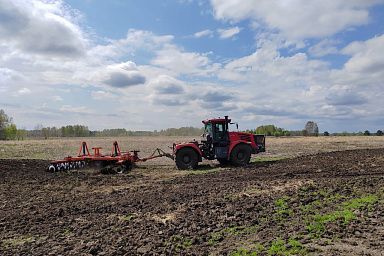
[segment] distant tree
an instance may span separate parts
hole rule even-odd
[[[370,130],[365,130],[364,132],[364,136],[370,136],[371,135],[369,131]]]
[[[325,136],[329,136],[330,135],[328,131],[326,131],[322,134]]]
[[[15,124],[10,124],[6,126],[4,130],[5,135],[5,139],[10,140],[15,140],[17,135],[17,128]]]
[[[24,129],[18,129],[16,135],[17,140],[24,140],[27,135],[27,131]]]
[[[376,133],[377,136],[383,136],[383,131],[382,130],[378,130]]]
[[[41,131],[42,135],[46,140],[49,136],[50,138],[50,128],[42,128]]]
[[[291,133],[289,131],[285,130],[282,128],[277,127],[274,125],[263,125],[258,127],[253,131],[249,131],[249,132],[257,134],[264,134],[268,136],[290,136]]]
[[[12,122],[12,118],[11,118],[5,113],[3,109],[0,109],[0,140],[5,140],[6,138],[6,132],[5,130],[8,125]]]
[[[306,131],[306,135],[309,136],[318,136],[319,132],[318,126],[317,123],[316,123],[312,121],[308,121],[305,126],[304,130]]]

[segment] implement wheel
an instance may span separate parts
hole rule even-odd
[[[191,148],[185,147],[186,148],[182,148],[176,152],[176,165],[178,169],[183,170],[190,169],[194,169],[197,167],[198,163],[198,156],[196,152]]]
[[[246,165],[250,162],[251,152],[251,147],[247,145],[243,144],[240,144],[236,146],[235,147],[232,151],[230,157],[231,163],[235,166],[242,166]]]

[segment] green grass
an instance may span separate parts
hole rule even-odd
[[[251,158],[250,164],[251,163],[262,163],[275,162],[283,160],[288,159],[288,157],[280,156],[257,156],[259,157],[255,157]]]
[[[279,238],[264,245],[259,243],[255,244],[248,249],[243,248],[239,248],[230,254],[232,256],[246,256],[269,255],[282,255],[286,256],[293,255],[307,255],[307,251],[305,247],[301,243],[295,239],[291,238],[285,241]]]
[[[231,253],[230,256],[256,256],[260,254],[256,251],[252,251],[244,248],[240,248],[236,250]]]
[[[359,209],[363,208],[368,207],[374,204],[378,201],[378,196],[371,194],[360,198],[355,198],[350,200],[343,203],[343,207],[350,210]]]
[[[367,194],[347,200],[346,196],[323,190],[314,190],[315,188],[306,190],[306,194],[302,195],[315,200],[306,205],[302,205],[298,208],[302,210],[297,213],[302,217],[304,224],[296,223],[309,232],[309,238],[319,238],[324,234],[331,223],[342,228],[347,225],[352,221],[357,218],[356,211],[360,210],[365,210],[369,211],[374,205],[378,203],[381,197],[379,192],[376,194]],[[256,244],[253,246],[260,245],[256,248],[251,245],[239,248],[229,255],[242,256],[253,255],[307,255],[308,251],[297,238],[300,237],[296,235],[288,240],[279,239],[275,239],[269,242],[261,244]],[[282,221],[290,226],[290,218],[294,211],[290,208],[291,198],[286,196],[274,200],[274,213],[269,217],[273,220]],[[238,234],[243,231],[237,227],[231,227],[211,235],[211,245],[221,241],[230,234]],[[323,213],[324,209],[330,209]]]
[[[35,242],[36,240],[36,238],[32,236],[28,235],[29,236],[23,236],[12,238],[2,240],[2,246],[6,248],[12,247],[16,247],[24,244],[27,243]]]
[[[281,198],[280,198],[275,201],[275,211],[278,220],[282,220],[288,217],[293,214],[293,210],[289,208],[288,202],[287,201],[289,198],[285,196]]]
[[[230,227],[220,230],[221,231],[211,233],[208,242],[209,245],[214,245],[224,240],[226,237],[231,236],[235,236],[246,235],[251,234],[257,232],[259,226],[255,225],[253,226],[236,226]]]
[[[187,174],[190,175],[195,175],[211,173],[220,172],[218,171],[223,170],[226,168],[218,167],[212,167],[211,165],[205,164],[203,165],[199,165],[197,169],[189,170],[187,170]]]
[[[72,228],[65,228],[63,231],[63,235],[65,236],[69,236],[73,235],[73,233]]]
[[[179,235],[175,235],[171,237],[165,244],[166,247],[170,246],[174,246],[177,252],[178,251],[184,250],[192,246],[193,243],[191,239],[190,238]]]
[[[118,217],[119,220],[128,222],[136,218],[138,216],[135,214],[126,214],[128,215],[123,215]]]
[[[326,231],[326,227],[328,223],[340,222],[341,225],[345,225],[349,224],[352,220],[356,219],[355,210],[359,210],[365,208],[369,208],[378,201],[378,196],[371,194],[369,195],[363,196],[359,198],[354,198],[349,200],[342,203],[336,207],[340,209],[324,214],[315,214],[308,217],[307,225],[306,227],[307,231],[314,235],[318,237],[322,235]]]

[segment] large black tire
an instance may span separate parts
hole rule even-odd
[[[246,165],[250,162],[251,154],[251,147],[245,144],[240,144],[236,146],[235,147],[231,152],[230,159],[231,163],[235,166],[242,166]]]
[[[183,170],[190,169],[194,169],[197,167],[198,163],[198,156],[196,152],[192,148],[184,147],[186,148],[182,148],[176,152],[176,165],[178,169]]]
[[[221,165],[225,166],[231,163],[230,160],[229,160],[226,158],[217,158],[217,159],[220,164]]]

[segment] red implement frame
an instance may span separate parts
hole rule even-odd
[[[82,142],[80,147],[79,152],[77,157],[68,156],[61,160],[52,161],[47,169],[52,172],[65,170],[76,169],[84,168],[85,166],[94,164],[100,167],[104,167],[108,166],[110,168],[121,167],[129,170],[135,162],[145,162],[145,161],[165,156],[169,158],[174,159],[173,155],[165,152],[158,148],[148,157],[143,158],[139,158],[137,150],[126,152],[121,151],[117,141],[113,143],[112,151],[110,155],[103,155],[101,152],[102,147],[92,147],[93,154],[90,153],[86,142]]]

